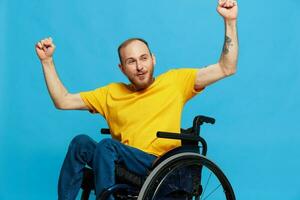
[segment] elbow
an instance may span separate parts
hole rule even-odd
[[[236,67],[228,69],[227,69],[225,73],[226,76],[231,76],[235,74],[236,72]]]
[[[237,68],[236,64],[228,65],[224,65],[226,64],[219,63],[220,66],[224,74],[224,76],[231,76],[235,74],[237,70]]]
[[[69,106],[68,103],[69,105],[68,93],[63,96],[58,98],[56,98],[54,99],[53,97],[53,102],[56,109],[61,110],[67,110]]]
[[[62,101],[54,101],[54,105],[56,109],[61,110],[66,110],[67,109],[66,104]]]
[[[59,110],[64,110],[64,108],[62,104],[60,103],[54,103],[55,108]]]

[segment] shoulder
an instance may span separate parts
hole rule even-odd
[[[106,86],[107,88],[108,93],[120,93],[118,94],[123,93],[121,94],[125,93],[128,93],[129,89],[128,91],[128,85],[124,83],[120,82],[115,82],[111,83]]]
[[[166,72],[159,75],[158,77],[164,78],[169,77],[173,77],[177,78],[179,76],[191,75],[195,75],[197,73],[198,69],[196,68],[174,68],[176,69],[171,69]]]
[[[114,82],[109,84],[106,86],[108,89],[114,89],[121,88],[124,84],[125,83],[118,82]]]
[[[175,73],[176,75],[176,69],[169,69],[169,70],[165,72],[160,74],[160,75],[157,76],[158,79],[169,77],[174,75]]]

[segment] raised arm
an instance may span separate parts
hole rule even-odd
[[[64,86],[60,80],[56,72],[55,67],[53,60],[53,54],[55,50],[55,46],[51,38],[47,38],[38,42],[35,47],[38,56],[41,62],[47,87],[50,95],[56,108],[66,110],[87,110],[88,108],[82,100],[79,94],[70,94]]]
[[[236,23],[237,25],[237,19],[238,9],[237,2],[233,0],[220,0],[218,4],[217,10],[219,14],[223,17],[224,21],[225,29],[225,38],[222,52],[219,61],[216,63],[200,69],[198,71],[195,83],[195,90],[199,90],[221,79],[231,75],[235,73],[237,64],[238,54],[238,45],[237,28]]]

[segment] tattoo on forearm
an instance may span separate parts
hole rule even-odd
[[[225,39],[223,49],[223,53],[225,54],[229,53],[229,50],[230,46],[234,45],[232,43],[232,39],[230,37],[226,36],[225,35]]]

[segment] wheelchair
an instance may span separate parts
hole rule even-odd
[[[164,138],[181,140],[181,146],[174,149],[166,153],[154,162],[150,171],[146,176],[142,177],[129,171],[120,164],[116,164],[115,172],[117,184],[105,190],[97,200],[105,200],[112,195],[117,200],[200,200],[218,199],[235,200],[233,188],[225,175],[215,163],[206,158],[207,150],[207,143],[200,135],[200,128],[203,123],[215,124],[215,118],[199,115],[194,118],[192,127],[187,129],[181,129],[181,133],[157,132],[157,137]],[[81,187],[82,189],[81,200],[88,200],[91,192],[94,188],[94,181],[92,169],[86,167],[84,170],[84,176]],[[106,134],[110,134],[109,129],[101,129],[101,133]]]

